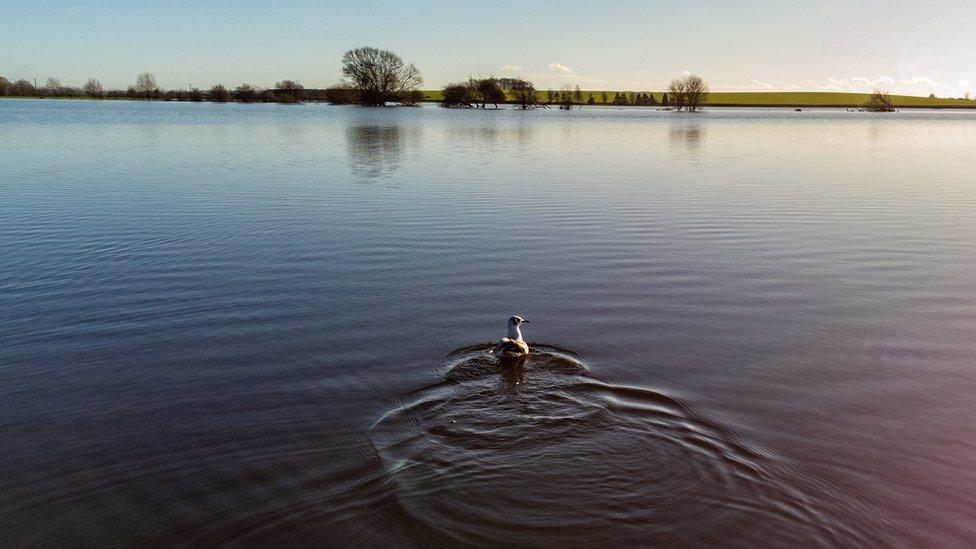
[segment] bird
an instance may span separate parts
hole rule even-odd
[[[507,326],[508,336],[501,339],[492,351],[492,353],[501,358],[514,358],[524,356],[529,354],[529,347],[523,339],[520,329],[521,325],[530,321],[518,316],[513,316],[508,319]]]

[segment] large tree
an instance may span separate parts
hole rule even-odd
[[[397,101],[406,93],[419,87],[424,82],[420,72],[413,64],[406,64],[395,52],[369,47],[363,47],[347,51],[342,58],[342,73],[349,80],[359,93],[359,100],[362,105],[375,106],[383,105],[390,101]]]
[[[704,102],[707,98],[709,91],[708,85],[703,79],[696,75],[690,75],[682,79],[676,79],[671,82],[668,88],[668,91],[671,107],[679,111],[685,109],[691,112],[695,112],[699,110]]]
[[[475,95],[475,90],[473,90],[470,82],[464,82],[460,83],[456,83],[445,86],[442,91],[442,106],[450,108],[470,108],[476,100]]]
[[[55,97],[59,97],[64,95],[64,87],[60,80],[53,77],[49,77],[46,81],[44,88],[47,95]]]
[[[99,80],[91,78],[84,84],[83,89],[84,94],[88,97],[94,99],[98,99],[102,98],[103,94],[103,87]]]
[[[136,94],[137,94],[145,99],[152,99],[159,91],[155,77],[152,73],[145,72],[138,75],[136,83],[133,88]]]
[[[498,83],[498,80],[494,77],[488,77],[473,82],[473,86],[480,98],[481,108],[485,108],[487,103],[493,103],[496,109],[498,104],[504,102],[506,98],[504,91]]]

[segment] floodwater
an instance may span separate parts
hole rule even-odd
[[[713,110],[695,115],[631,109],[457,111],[442,109],[0,100],[0,531],[7,546],[282,545],[412,547],[451,546],[967,546],[976,542],[976,113],[936,111],[884,114],[775,110]],[[532,320],[523,330],[535,352],[522,363],[500,364],[486,353],[514,313]]]

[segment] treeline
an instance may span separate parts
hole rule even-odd
[[[412,64],[407,63],[394,52],[370,47],[362,47],[347,51],[340,60],[343,81],[327,89],[307,89],[296,80],[282,80],[269,89],[262,89],[247,82],[231,89],[220,83],[206,89],[197,88],[165,90],[158,86],[155,76],[150,72],[139,73],[134,84],[123,90],[105,90],[100,81],[93,78],[80,87],[65,86],[57,78],[48,78],[43,87],[23,79],[12,82],[0,75],[0,96],[154,100],[202,102],[272,102],[293,104],[308,101],[324,101],[335,104],[357,104],[365,106],[380,106],[392,103],[411,106],[426,99],[419,87],[424,82],[420,71]],[[583,92],[578,84],[574,87],[565,84],[559,91],[537,92],[532,83],[520,78],[497,78],[491,76],[450,84],[443,88],[442,106],[457,108],[486,108],[489,104],[496,108],[503,103],[515,104],[522,109],[558,107],[567,110],[598,103],[592,92]],[[669,110],[698,111],[708,94],[708,86],[701,78],[691,75],[672,81],[660,102],[650,93],[615,92],[611,102],[608,92],[599,92],[602,105],[660,105]]]
[[[245,83],[231,89],[221,84],[214,85],[208,89],[197,88],[164,90],[157,85],[155,77],[150,73],[142,73],[136,78],[136,83],[124,89],[106,90],[98,79],[89,79],[81,88],[65,85],[55,78],[48,78],[42,87],[30,81],[21,79],[12,82],[0,75],[0,97],[74,98],[179,101],[200,102],[204,101],[219,102],[262,102],[297,103],[308,100],[326,101],[328,95],[327,90],[306,90],[298,81],[286,80],[276,83],[275,88],[263,89],[251,84]]]

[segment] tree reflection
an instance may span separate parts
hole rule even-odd
[[[696,152],[700,147],[705,137],[705,127],[697,123],[676,123],[670,127],[670,142],[672,146],[685,148],[688,152]]]
[[[355,175],[367,181],[372,181],[389,177],[398,169],[404,149],[404,133],[401,127],[396,125],[367,125],[363,126],[350,126],[346,132],[347,146],[351,168]]]

